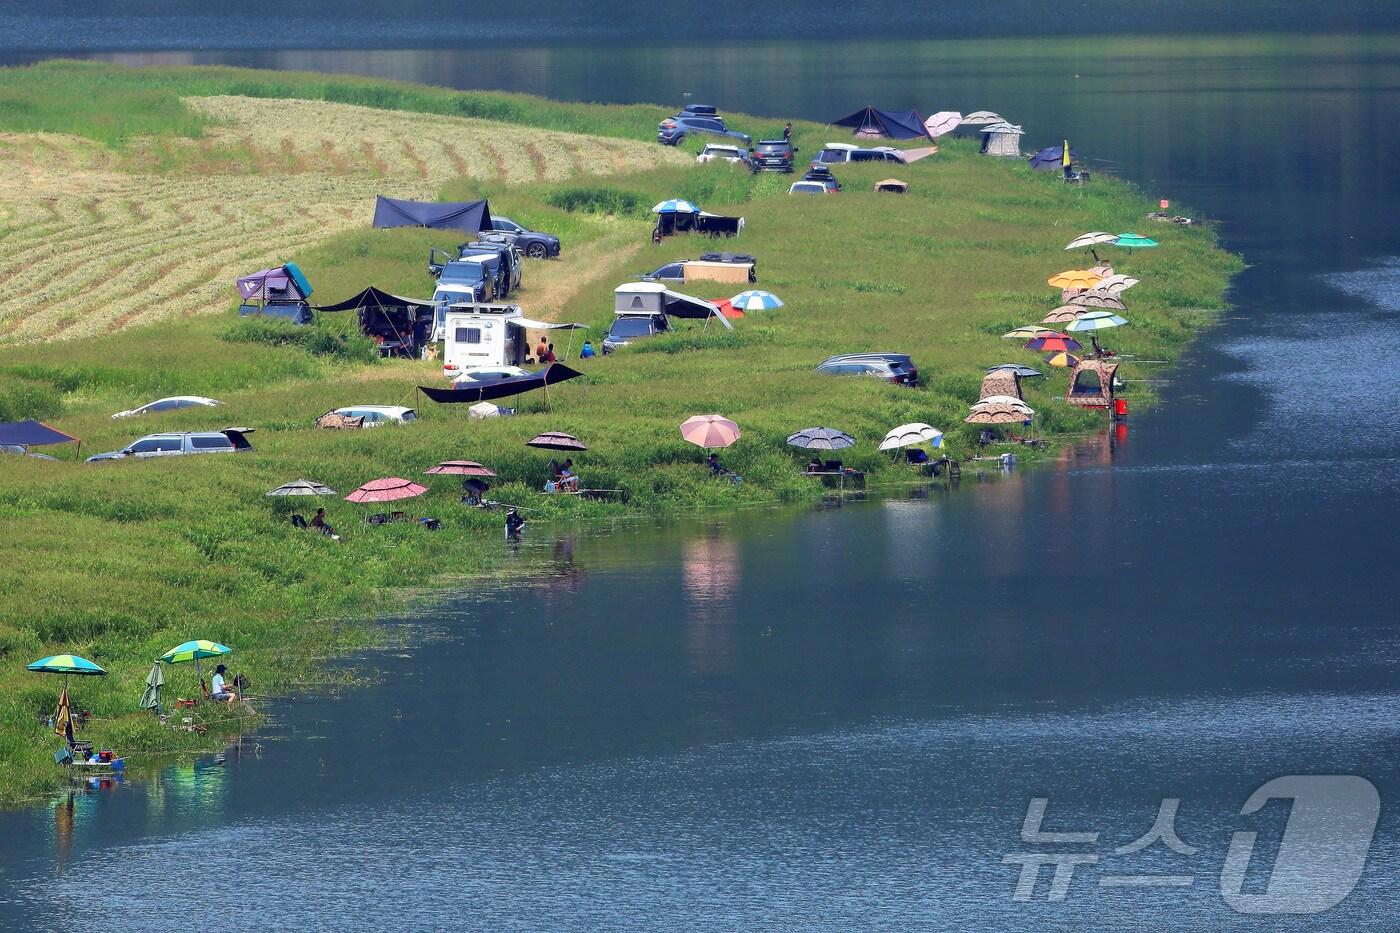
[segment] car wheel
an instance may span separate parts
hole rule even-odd
[[[535,242],[528,245],[526,251],[527,256],[534,259],[543,259],[547,257],[548,251],[544,243]]]

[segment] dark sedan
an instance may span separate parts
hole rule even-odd
[[[526,228],[507,217],[492,215],[490,219],[493,231],[513,236],[515,244],[525,256],[535,259],[558,257],[561,253],[562,246],[559,237]]]

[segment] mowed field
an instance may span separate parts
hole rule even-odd
[[[447,181],[467,179],[483,188],[643,170],[685,159],[681,153],[655,145],[455,117],[384,110],[339,103],[218,96],[184,99],[189,108],[213,122],[199,138],[141,137],[117,151],[85,137],[48,133],[0,134],[0,343],[25,343],[111,333],[132,325],[229,309],[235,276],[283,260],[338,233],[367,226],[376,194],[431,199]]]

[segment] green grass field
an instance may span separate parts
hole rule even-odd
[[[537,522],[723,507],[816,497],[820,490],[798,474],[806,455],[783,444],[788,432],[818,424],[844,429],[861,441],[843,459],[885,481],[910,477],[875,445],[889,427],[917,419],[944,429],[953,457],[975,455],[975,430],[961,421],[989,364],[1040,361],[999,334],[1039,319],[1060,300],[1045,278],[1089,260],[1062,247],[1084,230],[1139,231],[1160,239],[1160,249],[1112,258],[1143,282],[1126,295],[1130,324],[1104,341],[1122,353],[1169,360],[1218,312],[1238,260],[1217,248],[1212,230],[1143,223],[1148,200],[1109,177],[1079,189],[954,141],[912,166],[838,170],[846,191],[824,198],[786,196],[788,178],[708,165],[648,142],[663,107],[602,107],[348,79],[213,69],[140,70],[62,63],[0,72],[0,147],[31,154],[9,191],[72,202],[79,215],[93,196],[72,173],[126,182],[127,215],[173,218],[172,233],[191,225],[190,248],[154,235],[100,270],[77,271],[61,261],[84,231],[72,216],[27,215],[0,199],[0,279],[25,277],[37,292],[63,276],[63,287],[0,312],[0,421],[38,416],[83,439],[83,454],[117,448],[146,432],[242,425],[256,427],[250,454],[96,464],[1,459],[0,800],[35,795],[59,779],[50,757],[57,741],[36,723],[53,705],[57,683],[22,671],[28,660],[63,650],[89,656],[114,675],[74,684],[75,699],[98,716],[92,736],[125,750],[197,748],[190,736],[157,727],[134,707],[153,657],[177,642],[203,636],[235,646],[235,664],[265,690],[316,677],[321,657],[377,636],[362,620],[400,606],[404,592],[503,571],[500,515],[462,509],[452,481],[422,476],[439,459],[477,458],[502,476],[492,496],[532,508]],[[337,300],[371,283],[400,294],[428,295],[427,247],[454,245],[454,234],[367,229],[373,190],[449,198],[489,196],[495,210],[565,238],[562,260],[528,263],[519,302],[530,316],[589,322],[597,341],[611,316],[611,289],[642,272],[715,246],[682,236],[651,246],[649,205],[676,195],[748,220],[733,248],[758,256],[759,286],[781,295],[787,307],[736,321],[734,334],[696,327],[579,366],[588,375],[543,397],[521,396],[519,416],[482,422],[414,398],[414,385],[443,383],[437,363],[372,360],[362,343],[314,339],[276,345],[235,317],[232,275],[254,260],[296,259],[323,301]],[[406,508],[443,520],[441,532],[364,525],[365,507],[323,499],[341,542],[294,531],[286,516],[315,505],[263,497],[266,489],[305,475],[344,492],[387,474],[426,480],[431,490]],[[205,297],[167,312],[114,317],[103,298],[124,269],[180,249],[178,280]],[[591,448],[576,460],[587,486],[627,489],[627,506],[542,495],[548,455],[522,442],[551,428],[578,434]],[[832,353],[882,349],[912,353],[927,383],[919,389],[815,375],[811,367]],[[745,437],[722,457],[746,479],[741,486],[711,480],[676,428],[688,415],[717,411],[740,422]],[[213,198],[260,185],[277,194],[241,227],[181,221],[174,205],[194,191]],[[1104,417],[1065,404],[1063,372],[1026,384],[1042,434],[1101,431]],[[419,405],[419,423],[352,433],[315,431],[313,419],[335,406],[370,403]],[[110,413],[171,393],[218,396],[222,409],[114,422]],[[118,285],[133,309],[171,283],[130,273]],[[266,224],[298,211],[313,219],[271,248]],[[420,129],[436,142],[386,154],[379,140]],[[836,133],[800,123],[795,137],[805,157]],[[912,183],[908,196],[875,194],[872,183],[892,173]],[[1122,369],[1134,407],[1151,399],[1131,363]],[[782,121],[734,116],[731,125],[765,136]],[[318,328],[337,336],[354,322],[324,316]],[[68,326],[26,341],[23,334],[62,319]],[[718,285],[692,291],[709,299],[729,294]]]

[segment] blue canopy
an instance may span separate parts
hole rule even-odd
[[[1029,164],[1033,169],[1042,170],[1057,170],[1063,168],[1063,144],[1059,146],[1053,146],[1045,148],[1037,152],[1029,158]],[[1078,161],[1078,154],[1071,146],[1070,151],[1070,160],[1073,164]]]
[[[886,137],[892,139],[930,138],[922,117],[916,110],[900,111],[887,111],[868,106],[834,122],[832,125],[854,128],[855,135]]]
[[[486,199],[467,202],[423,202],[391,198],[377,195],[373,223],[373,228],[389,228],[410,226],[460,230],[470,234],[484,233],[492,230],[489,205]]]
[[[66,434],[33,419],[28,419],[23,421],[0,424],[0,445],[9,445],[25,447],[51,445],[78,441],[78,438]]]

